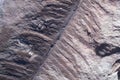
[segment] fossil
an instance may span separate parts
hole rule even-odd
[[[61,36],[62,32],[69,21],[73,14],[77,8],[78,4],[80,0],[57,0],[51,1],[47,0],[39,1],[35,0],[32,2],[36,2],[38,6],[42,6],[42,8],[31,11],[30,13],[24,13],[24,10],[23,12],[23,16],[19,18],[21,19],[15,22],[6,24],[5,27],[3,26],[1,31],[0,34],[0,44],[1,42],[0,49],[0,80],[32,80],[32,79],[39,68],[44,62],[47,57],[49,56],[49,52],[52,47],[53,47],[55,43],[59,38]],[[18,1],[14,0],[13,3]],[[27,0],[23,0],[24,3]],[[11,14],[12,16],[12,12],[11,10]],[[24,7],[21,8],[24,9]]]

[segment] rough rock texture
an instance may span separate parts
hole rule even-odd
[[[40,71],[40,72],[36,78],[38,80],[118,80],[118,76],[119,77],[117,73],[119,71],[114,72],[114,70],[117,66],[114,67],[115,62],[120,58],[119,52],[120,52],[119,48],[111,53],[108,51],[112,50],[106,49],[104,48],[106,47],[101,45],[108,44],[114,46],[112,45],[119,47],[120,45],[120,1],[118,0],[81,0],[81,1],[78,8],[76,12],[72,18],[59,41],[58,40],[56,44],[51,51],[51,53],[47,60]],[[100,49],[102,53],[96,53],[95,48],[97,45],[102,46],[102,47],[98,49],[99,51]],[[109,56],[105,55],[105,50],[106,52]],[[111,56],[112,53],[117,53],[112,55]]]
[[[0,0],[0,45],[0,80],[29,80],[30,77],[34,77],[34,80],[119,80],[120,76],[120,71],[119,67],[120,59],[120,30],[120,0]],[[38,72],[37,75],[33,76],[35,72]],[[38,70],[38,66],[41,68]]]
[[[5,0],[7,1],[2,1],[1,6],[1,25],[0,30],[1,28],[0,35],[0,79],[5,80],[31,80],[34,76],[35,74],[44,62],[49,55],[49,53],[51,49],[56,43],[57,39],[58,41],[65,28],[72,16],[75,12],[79,3],[79,0],[68,0],[64,1],[60,0],[52,0],[54,1],[48,0],[22,0]]]

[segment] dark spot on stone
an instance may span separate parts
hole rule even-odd
[[[101,43],[103,44],[97,45],[97,47],[95,49],[96,54],[102,57],[107,56],[120,52],[120,47],[115,46],[111,44],[105,43]]]
[[[18,60],[14,60],[14,62],[20,65],[25,65],[29,63],[30,62],[20,59],[16,59]]]
[[[120,72],[119,70],[117,76],[118,74],[118,80],[120,80]]]

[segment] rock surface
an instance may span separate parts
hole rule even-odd
[[[29,77],[32,76],[35,78],[32,80],[119,80],[120,76],[120,64],[119,66],[120,60],[120,21],[120,0],[0,0],[0,45],[0,60],[4,60],[0,62],[0,69],[3,71],[0,71],[0,78],[2,80],[29,80],[25,76]],[[29,58],[27,57],[33,53],[37,54],[37,59],[34,60],[35,55]],[[40,67],[39,72],[36,68],[37,64],[38,62]],[[34,77],[33,75],[33,71],[38,72]],[[15,70],[14,73],[10,72],[10,69]],[[16,54],[21,56],[17,59]],[[25,65],[28,61],[31,64]],[[14,43],[12,47],[9,43]],[[21,67],[21,59],[23,62]],[[33,52],[27,52],[30,50]],[[13,56],[15,52],[15,58]],[[57,24],[57,29],[56,27]],[[5,73],[4,71],[5,68]]]
[[[42,0],[44,1],[38,0],[21,0],[23,1],[14,0],[8,1],[10,0],[7,0],[3,2],[3,5],[1,2],[1,10],[2,8],[1,15],[1,25],[0,30],[1,28],[0,35],[0,61],[0,79],[7,80],[31,80],[34,76],[38,69],[44,62],[49,55],[49,52],[51,49],[56,43],[56,42],[60,37],[65,28],[75,11],[79,3],[79,0],[70,1],[52,0],[54,1],[48,0]]]
[[[120,47],[120,29],[119,31],[120,25],[120,1],[118,0],[81,0],[80,4],[79,2],[79,7],[67,26],[67,27],[62,35],[62,36],[58,42],[57,40],[56,46],[52,48],[51,53],[47,60],[44,64],[40,72],[35,79],[36,80],[118,80],[118,76],[117,72],[110,73],[113,68],[113,64],[116,63],[114,62],[120,58],[119,49],[116,53],[109,56],[100,57],[97,55],[96,54],[95,49],[96,43],[99,44],[106,43],[114,45]]]

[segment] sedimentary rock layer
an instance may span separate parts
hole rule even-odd
[[[30,80],[32,79],[39,68],[44,62],[44,60],[48,57],[49,53],[49,52],[59,38],[63,32],[64,29],[68,23],[72,16],[75,12],[79,3],[79,0],[45,0],[41,1],[33,0],[6,0],[5,2],[4,0],[3,11],[1,17],[1,23],[2,27],[0,27],[1,31],[0,38],[0,44],[1,42],[0,49],[0,80]]]
[[[120,32],[119,34],[120,28],[120,1],[118,0],[82,0],[76,12],[70,21],[61,38],[60,39],[53,48],[50,53],[51,53],[47,60],[43,66],[40,72],[35,79],[36,80],[85,80],[119,80],[120,76],[120,72],[119,69],[117,69],[120,65],[117,64],[119,64],[120,54]]]

